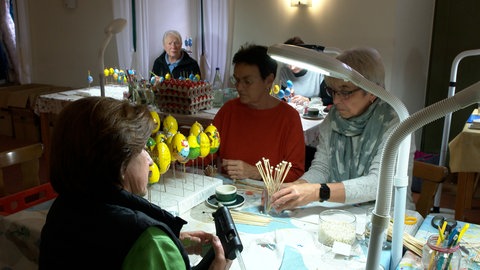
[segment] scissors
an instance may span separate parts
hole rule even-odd
[[[416,224],[418,220],[417,219],[417,218],[413,216],[405,215],[404,222],[405,225],[412,225]],[[391,220],[393,223],[393,218]]]
[[[404,224],[407,225],[412,225],[416,224],[418,220],[417,219],[417,218],[413,216],[405,215]]]
[[[458,224],[456,220],[452,218],[446,218],[441,215],[437,215],[432,218],[431,225],[436,229],[437,229],[442,226],[443,222],[447,222],[446,228],[445,231],[446,232],[450,233]]]

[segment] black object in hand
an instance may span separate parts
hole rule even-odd
[[[220,205],[218,209],[212,215],[214,218],[217,236],[219,237],[223,247],[225,253],[225,257],[230,260],[234,260],[236,256],[235,250],[242,252],[243,248],[240,238],[237,231],[232,217],[229,210],[226,206]],[[203,258],[197,265],[192,268],[195,270],[199,270],[208,269],[210,265],[214,259],[215,255],[214,251],[212,247]]]

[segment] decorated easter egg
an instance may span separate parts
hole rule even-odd
[[[167,145],[170,152],[170,158],[172,162],[175,161],[176,161],[176,155],[173,154],[173,138],[176,133],[174,134],[170,135],[172,136],[167,136],[166,145]]]
[[[194,135],[194,136],[198,136],[199,133],[203,131],[203,127],[199,122],[195,121],[195,123],[191,126],[190,131],[190,133]]]
[[[167,115],[163,121],[163,130],[164,132],[175,131],[175,132],[178,131],[178,125],[177,121],[173,116],[169,115]]]
[[[157,161],[154,163],[157,163],[160,174],[163,174],[168,171],[168,168],[170,168],[170,164],[172,161],[172,154],[171,156],[170,151],[168,148],[167,144],[163,142],[157,144],[155,148],[156,149],[157,157]]]
[[[155,139],[154,139],[150,137],[149,137],[147,141],[146,146],[149,148],[147,149],[153,150],[153,149],[157,143],[156,143]]]
[[[157,143],[154,149],[151,154],[153,161],[157,164],[159,171],[160,174],[164,174],[169,168],[171,161],[171,154],[169,149],[166,143],[164,142],[159,142],[161,143]]]
[[[201,79],[199,74],[196,74],[195,76],[195,80],[197,81],[201,81],[199,80]]]
[[[109,74],[110,76],[114,74],[114,70],[115,69],[111,68],[107,71],[109,71]]]
[[[106,67],[106,69],[104,69],[104,75],[105,77],[109,76],[109,71]]]
[[[197,136],[196,136],[192,133],[190,133],[190,134],[187,138],[189,144],[190,150],[188,155],[188,159],[193,160],[197,158],[200,154],[200,146],[197,140]]]
[[[90,85],[93,81],[93,77],[90,75],[88,75],[88,82]]]
[[[289,88],[287,87],[284,91],[284,96],[288,96],[286,97],[290,96],[291,92],[291,88]]]
[[[293,88],[293,82],[291,80],[287,80],[286,82],[287,86],[287,88]]]
[[[150,172],[149,179],[149,184],[153,184],[158,182],[160,178],[160,172],[158,167],[156,163],[152,163],[151,167],[150,165],[149,168]]]
[[[158,144],[162,142],[166,143],[167,139],[167,137],[164,133],[160,133],[160,132],[156,134],[155,138],[156,144]]]
[[[277,84],[275,84],[273,90],[273,92],[276,96],[278,94],[280,90],[280,86]]]
[[[210,152],[210,141],[208,137],[204,131],[200,132],[197,138],[198,141],[200,145],[200,154],[199,156],[203,158],[207,156]]]
[[[284,97],[285,95],[284,91],[282,90],[280,90],[277,95],[280,99]]]
[[[189,150],[190,152],[189,144],[187,139],[182,133],[178,132],[173,136],[172,142],[172,146],[173,154],[178,161],[181,162],[185,162],[188,160]]]
[[[153,130],[152,131],[152,135],[158,132],[160,128],[161,123],[160,118],[157,112],[155,111],[150,111],[150,113],[152,117],[155,124],[155,126]]]
[[[170,80],[171,76],[168,72],[165,76],[165,80]]]
[[[208,151],[212,154],[218,151],[218,150],[220,143],[220,137],[219,133],[217,129],[214,125],[210,124],[205,130],[205,133],[209,139],[210,145],[210,151]]]

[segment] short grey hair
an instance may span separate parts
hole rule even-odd
[[[358,72],[365,77],[365,78],[382,87],[385,88],[385,69],[382,61],[381,56],[377,50],[373,48],[367,47],[359,47],[346,50],[335,58],[346,64]]]
[[[174,30],[169,30],[165,32],[163,36],[163,44],[165,44],[165,41],[168,36],[173,36],[179,40],[181,44],[182,40],[182,38],[180,33],[178,31]]]

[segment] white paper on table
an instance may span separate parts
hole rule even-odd
[[[241,255],[246,269],[279,269],[281,265],[284,249],[277,244],[274,232],[263,234],[244,234],[240,233],[240,237],[242,242],[243,248]],[[230,269],[233,270],[241,269],[238,258],[234,260]]]

